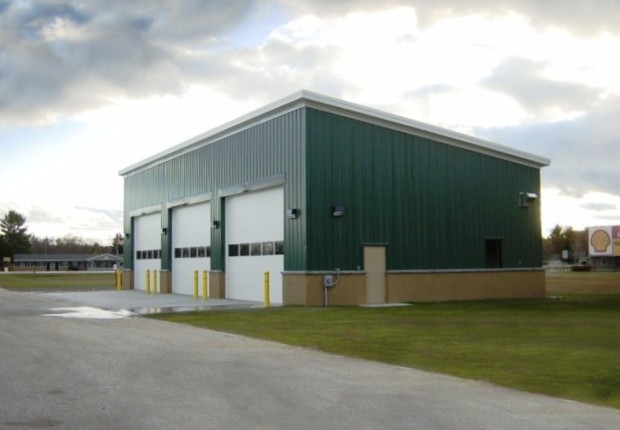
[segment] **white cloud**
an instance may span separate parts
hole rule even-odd
[[[606,71],[613,61],[592,53],[599,52],[598,43],[603,39],[609,48],[615,47],[616,39],[606,34],[592,39],[580,39],[565,31],[555,28],[536,29],[526,17],[509,11],[491,16],[481,13],[444,17],[423,28],[419,27],[416,11],[412,6],[377,11],[357,12],[333,16],[304,15],[273,31],[260,52],[268,56],[256,59],[262,66],[254,70],[259,73],[269,67],[271,48],[289,46],[289,79],[300,78],[305,73],[313,74],[314,70],[296,68],[295,55],[306,55],[309,49],[319,49],[321,70],[329,70],[331,78],[344,83],[340,88],[340,96],[360,103],[391,110],[407,116],[463,131],[471,130],[476,127],[494,127],[541,121],[556,121],[574,118],[612,92],[619,81]],[[424,99],[406,98],[417,90],[432,87],[450,87],[450,91],[429,94]],[[480,82],[486,79],[495,86],[481,87]]]
[[[122,232],[122,209],[119,205],[117,210],[105,212],[90,209],[68,206],[69,202],[65,200],[59,200],[37,198],[37,204],[31,204],[16,200],[0,202],[0,214],[4,214],[10,210],[15,210],[25,216],[27,232],[40,238],[59,238],[69,235],[77,236],[89,242],[97,242],[103,245],[110,245],[115,234]]]
[[[564,194],[558,188],[546,188],[542,190],[541,202],[543,236],[547,236],[555,225],[570,226],[578,230],[584,229],[589,226],[604,225],[620,225],[620,196],[599,192],[588,192],[581,198]]]
[[[201,85],[187,87],[182,95],[155,96],[145,99],[116,99],[113,105],[85,112],[75,117],[78,121],[99,132],[106,147],[105,155],[115,172],[134,163],[231,120],[259,106],[258,102],[251,100],[234,100],[220,92]]]
[[[416,0],[415,5],[422,26],[427,27],[442,18],[483,13],[491,19],[512,12],[526,17],[537,28],[550,28],[557,27],[569,29],[573,33],[582,36],[590,36],[617,30],[617,23],[620,18],[620,4],[614,1],[593,2],[588,0],[518,0],[496,0],[492,2],[484,0]],[[408,0],[386,0],[379,2],[375,0],[279,0],[304,13],[310,12],[323,16],[337,16],[353,10],[363,10],[373,13],[381,10],[405,5],[410,6],[412,2]]]
[[[258,106],[251,100],[241,102],[229,99],[226,95],[199,86],[188,88],[184,96],[161,96],[143,100],[119,99],[112,105],[85,112],[74,117],[79,131],[61,133],[44,144],[38,140],[46,131],[37,134],[22,142],[23,154],[28,163],[27,173],[20,163],[9,163],[0,173],[0,179],[6,177],[5,181],[17,179],[18,186],[4,187],[0,190],[0,216],[13,208],[26,216],[30,233],[42,237],[60,237],[70,234],[104,243],[110,242],[114,235],[123,230],[122,217],[123,188],[119,170],[155,153],[235,118]]]

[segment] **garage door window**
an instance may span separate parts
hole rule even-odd
[[[262,245],[262,254],[265,255],[273,255],[274,253],[274,242],[263,242]]]
[[[136,251],[136,260],[143,260],[160,259],[161,257],[161,251],[159,250],[140,250]]]
[[[284,255],[284,245],[283,241],[270,241],[268,242],[257,242],[253,243],[231,244],[228,245],[228,257],[251,256],[257,256],[280,255]]]
[[[202,246],[200,247],[194,247],[174,248],[174,254],[175,258],[209,258],[211,255],[211,246]]]

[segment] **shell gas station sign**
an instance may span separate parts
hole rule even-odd
[[[599,226],[597,227],[589,227],[588,230],[589,255],[594,256],[620,256],[620,226]]]

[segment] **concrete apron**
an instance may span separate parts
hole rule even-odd
[[[77,292],[55,292],[35,293],[42,296],[73,304],[116,312],[121,311],[124,316],[153,314],[169,312],[184,312],[202,310],[215,310],[260,308],[264,306],[262,302],[257,302],[227,299],[211,299],[203,300],[201,296],[198,300],[194,300],[193,296],[177,294],[167,294],[147,295],[144,291],[128,290],[120,291],[99,291]]]

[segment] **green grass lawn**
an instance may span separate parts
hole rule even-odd
[[[620,408],[620,295],[566,295],[561,298],[549,299],[415,304],[407,307],[375,308],[342,307],[322,308],[289,307],[238,311],[205,312],[160,315],[156,318],[322,350],[328,352],[417,368],[485,381],[522,390]],[[609,281],[613,286],[620,280],[620,272]],[[596,273],[590,280],[598,284],[602,283]]]
[[[68,273],[38,272],[35,274],[31,272],[17,273],[0,273],[0,288],[16,290],[74,290],[83,289],[87,290],[96,289],[111,289],[115,287],[115,274],[108,272],[78,272]]]
[[[546,278],[546,282],[547,296],[558,294],[620,294],[620,272],[560,272],[558,273],[549,273]]]

